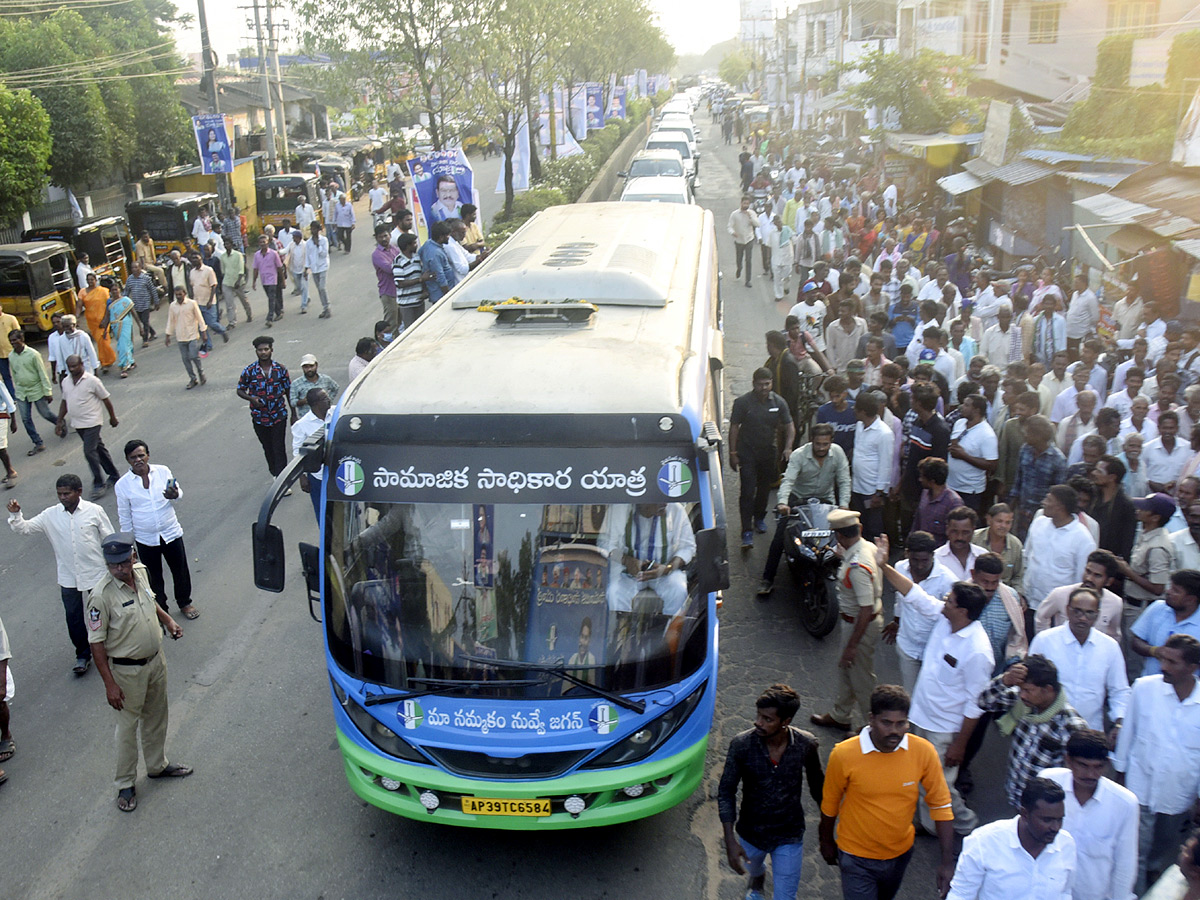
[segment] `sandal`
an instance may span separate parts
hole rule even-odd
[[[6,761],[12,758],[15,753],[15,741],[11,739],[0,741],[0,762]]]
[[[27,456],[33,456],[39,453],[44,452],[45,448],[44,443],[43,444],[39,444],[27,452]]]
[[[137,806],[137,801],[135,789],[131,787],[129,788],[121,789],[118,793],[116,804],[119,810],[123,812],[131,812],[135,810]]]
[[[200,615],[199,611],[197,611],[191,603],[185,607],[181,608],[180,611],[186,619],[193,620],[198,619]]]
[[[190,776],[194,770],[190,767],[178,764],[169,764],[166,768],[156,774],[147,774],[150,779],[164,778],[180,778]]]

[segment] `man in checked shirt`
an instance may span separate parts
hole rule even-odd
[[[1056,665],[1046,657],[1034,654],[995,677],[979,696],[978,705],[982,711],[998,713],[997,724],[1002,734],[1012,737],[1005,790],[1010,804],[1016,810],[1022,809],[1021,797],[1026,786],[1042,769],[1061,766],[1065,757],[1067,742],[1073,733],[1088,730],[1088,724],[1071,705],[1059,682]]]

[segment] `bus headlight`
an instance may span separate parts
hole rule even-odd
[[[706,681],[681,702],[656,719],[646,724],[582,767],[587,768],[604,768],[631,764],[647,757],[665,742],[681,726],[698,704],[707,686]]]
[[[347,695],[342,704],[351,720],[372,745],[385,754],[405,761],[429,765],[428,760],[393,731],[371,715],[352,698]]]

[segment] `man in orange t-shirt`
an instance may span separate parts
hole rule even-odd
[[[939,896],[945,896],[955,870],[951,799],[937,751],[931,742],[908,732],[911,697],[898,685],[878,685],[871,694],[869,723],[859,734],[834,746],[826,769],[819,831],[820,853],[827,863],[840,867],[844,900],[871,897],[890,900],[896,895],[912,855],[915,832],[912,822],[923,786],[940,843],[942,859],[936,874]]]

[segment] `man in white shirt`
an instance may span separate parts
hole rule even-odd
[[[1078,355],[1081,341],[1094,334],[1100,317],[1100,311],[1097,296],[1088,286],[1088,275],[1080,274],[1075,276],[1075,290],[1072,296],[1065,316],[1068,353],[1074,357]]]
[[[114,531],[105,510],[96,504],[82,499],[82,481],[76,474],[65,474],[58,477],[55,488],[60,505],[49,507],[28,521],[23,517],[20,504],[14,499],[7,504],[10,528],[17,534],[45,534],[55,554],[57,566],[57,580],[66,617],[68,632],[76,654],[73,671],[76,676],[83,676],[90,666],[92,655],[83,613],[84,592],[92,590],[107,573],[100,541]]]
[[[1036,632],[1040,632],[1067,623],[1066,607],[1070,596],[1077,588],[1086,587],[1100,594],[1100,611],[1092,626],[1120,643],[1122,634],[1123,598],[1109,589],[1120,574],[1119,561],[1109,550],[1098,549],[1089,554],[1081,581],[1073,584],[1056,587],[1044,598],[1038,608],[1034,619]]]
[[[180,613],[189,619],[199,618],[191,597],[191,579],[183,537],[183,530],[174,512],[174,503],[182,497],[182,491],[168,466],[150,465],[148,445],[144,441],[135,439],[126,443],[124,451],[130,470],[117,481],[115,488],[121,532],[134,534],[139,562],[146,566],[150,587],[156,601],[163,609],[167,609],[163,563],[165,559],[171,571],[176,601]]]
[[[1105,406],[1116,410],[1121,414],[1122,419],[1129,418],[1131,411],[1131,407],[1134,400],[1141,392],[1145,377],[1144,369],[1132,367],[1125,372],[1125,385],[1124,389],[1111,393],[1105,401]]]
[[[1012,312],[1010,308],[1000,307],[996,313],[997,324],[993,325],[985,330],[980,347],[980,352],[990,364],[1005,367],[1010,360],[1013,342],[1021,343],[1022,339],[1021,330],[1012,325]]]
[[[1078,494],[1069,486],[1060,484],[1051,487],[1043,499],[1042,507],[1044,515],[1036,517],[1030,526],[1025,544],[1025,567],[1021,593],[1030,609],[1036,611],[1043,599],[1056,587],[1080,581],[1086,567],[1089,554],[1096,549],[1096,543],[1088,529],[1077,517],[1078,507]]]
[[[878,399],[871,393],[861,393],[855,402],[856,425],[851,466],[851,508],[861,513],[863,537],[870,541],[883,532],[883,507],[892,484],[895,443],[895,434],[881,419]]]
[[[1151,491],[1156,492],[1173,493],[1177,481],[1184,466],[1192,456],[1190,444],[1177,440],[1178,414],[1172,410],[1160,412],[1157,425],[1160,436],[1144,444],[1142,462],[1146,469],[1146,478]]]
[[[1050,418],[1052,414],[1053,405],[1060,393],[1071,386],[1071,378],[1065,373],[1068,365],[1068,357],[1065,350],[1054,354],[1050,368],[1043,375],[1036,388],[1041,400],[1040,414]]]
[[[965,838],[947,900],[1071,900],[1077,863],[1075,840],[1062,827],[1065,814],[1065,792],[1056,782],[1041,777],[1030,779],[1022,793],[1020,815],[986,824]]]
[[[1070,372],[1071,386],[1064,389],[1055,398],[1050,415],[1051,421],[1057,424],[1077,411],[1077,396],[1081,393],[1091,390],[1087,371],[1077,367],[1074,371]]]
[[[1187,524],[1186,528],[1170,533],[1170,539],[1174,549],[1174,570],[1185,569],[1200,569],[1200,543],[1197,539],[1200,534],[1200,502],[1192,502],[1183,509],[1184,517]]]
[[[309,226],[311,237],[305,244],[305,261],[306,273],[316,287],[321,300],[323,309],[318,318],[328,319],[331,315],[326,285],[329,266],[329,241],[323,233],[323,227],[321,223],[314,221]]]
[[[1136,795],[1103,775],[1108,767],[1109,745],[1104,735],[1094,730],[1073,733],[1067,742],[1064,766],[1045,769],[1038,775],[1060,785],[1065,793],[1065,816],[1063,826],[1076,841],[1077,865],[1072,900],[1134,900],[1133,888],[1136,877],[1139,810]]]
[[[606,530],[600,541],[600,548],[608,553],[610,571],[606,600],[610,610],[628,612],[637,593],[645,588],[654,591],[663,601],[663,614],[670,617],[679,614],[687,601],[687,578],[684,570],[695,554],[695,539],[682,503],[611,506],[606,520]]]
[[[906,607],[919,609],[923,614],[941,616],[932,629],[926,645],[909,715],[915,734],[930,741],[937,749],[951,794],[955,831],[961,835],[970,834],[979,822],[977,816],[965,803],[954,785],[969,739],[982,712],[975,701],[990,681],[994,660],[991,644],[978,619],[988,601],[982,589],[973,584],[955,583],[944,601],[932,597],[922,588],[887,564],[888,542],[881,537],[877,543],[877,561],[888,581],[903,599]],[[918,808],[922,824],[930,833],[935,830],[928,808],[923,802]]]
[[[314,434],[324,429],[331,405],[329,394],[323,388],[311,388],[305,396],[307,412],[291,426],[293,456],[299,456],[304,441]],[[319,528],[321,520],[321,490],[323,483],[323,469],[315,472],[301,474],[301,487],[310,497]]]
[[[76,275],[80,291],[87,289],[87,275],[95,273],[93,269],[89,264],[89,257],[87,253],[80,251],[77,255]]]
[[[1134,890],[1141,896],[1153,879],[1171,865],[1200,793],[1200,688],[1195,675],[1200,662],[1200,641],[1188,634],[1172,634],[1154,653],[1161,666],[1161,674],[1143,676],[1134,683],[1113,759],[1118,781],[1136,794],[1140,808],[1138,874]]]
[[[933,280],[925,284],[916,295],[919,303],[928,300],[943,302],[943,289],[948,284],[954,287],[954,303],[960,303],[962,298],[958,287],[949,281],[948,269],[944,266],[940,266],[937,270]]]
[[[1080,367],[1088,372],[1088,384],[1102,399],[1108,395],[1108,371],[1098,361],[1099,357],[1103,352],[1103,344],[1097,339],[1093,338],[1083,341],[1080,350],[1080,358],[1069,366],[1067,370],[1071,374]]]
[[[946,543],[937,548],[933,557],[952,574],[956,580],[971,581],[976,559],[987,551],[986,547],[973,543],[974,532],[978,521],[974,511],[967,507],[961,506],[950,510],[946,517]]]
[[[368,191],[369,203],[369,209],[373,217],[381,216],[382,212],[382,208],[389,198],[389,191],[376,180],[372,182],[372,188]]]
[[[307,231],[316,218],[316,212],[309,199],[306,195],[302,194],[294,212],[295,220],[295,227],[300,230],[302,234]]]
[[[940,613],[925,614],[917,605],[904,604],[902,595],[897,594],[893,619],[883,630],[882,637],[885,642],[894,642],[903,686],[910,694],[915,688],[925,648],[934,625],[941,619]],[[927,594],[935,599],[943,599],[957,579],[945,566],[935,560],[934,555],[937,545],[933,535],[923,531],[911,531],[905,541],[906,558],[898,561],[895,570],[916,584]]]
[[[952,427],[949,449],[949,473],[946,485],[960,495],[964,504],[979,513],[988,478],[996,470],[998,463],[998,441],[994,430],[986,420],[987,402],[981,395],[969,395],[963,402],[960,408],[962,415]]]
[[[285,260],[288,270],[292,277],[293,285],[292,295],[301,297],[301,313],[306,315],[308,298],[307,257],[307,246],[301,230],[293,230],[287,240],[287,253]]]
[[[1042,631],[1035,636],[1029,648],[1030,655],[1043,655],[1058,667],[1060,682],[1066,690],[1071,703],[1092,729],[1103,731],[1106,698],[1110,721],[1118,728],[1124,716],[1129,690],[1123,654],[1117,641],[1093,627],[1101,609],[1098,592],[1081,587],[1071,592],[1067,607],[1068,623]],[[1115,741],[1115,730],[1111,737]]]
[[[823,324],[828,309],[822,295],[813,281],[808,281],[801,286],[801,299],[789,311],[789,315],[795,316],[799,319],[801,330],[811,333],[813,345],[824,354],[826,347]]]
[[[751,198],[748,194],[741,198],[739,207],[730,214],[727,225],[727,229],[735,244],[736,278],[742,278],[743,265],[745,269],[745,286],[751,286],[753,262],[752,249],[756,239],[757,221],[755,215],[750,209]]]

